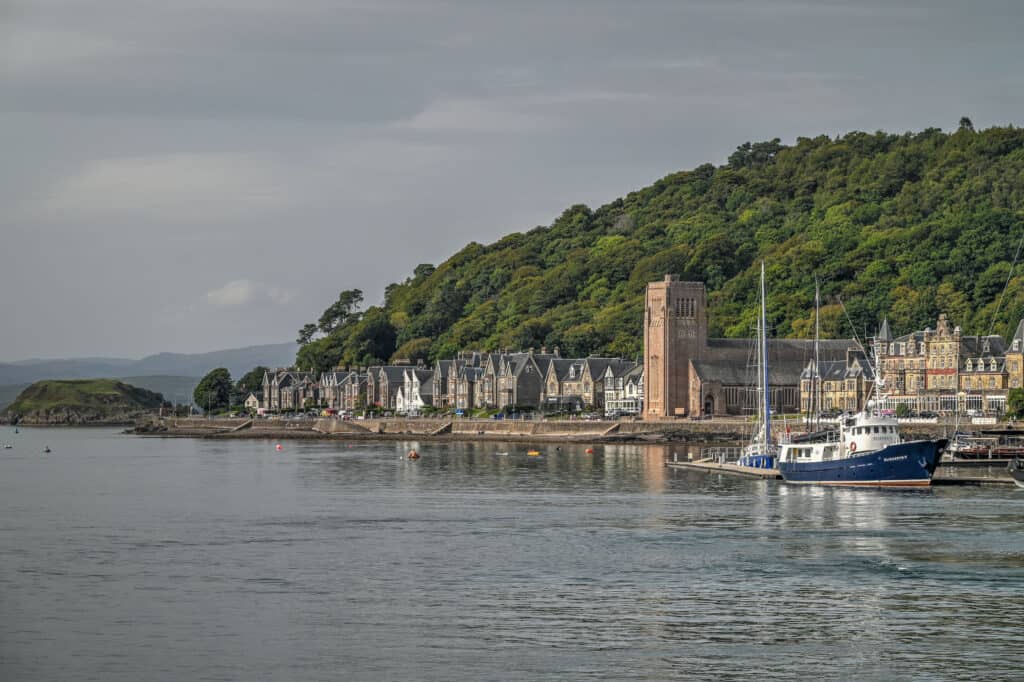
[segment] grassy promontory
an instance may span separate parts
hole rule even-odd
[[[4,412],[3,420],[28,424],[104,424],[129,423],[143,414],[158,409],[163,402],[163,395],[111,379],[85,379],[81,380],[46,380],[37,382],[26,388]]]

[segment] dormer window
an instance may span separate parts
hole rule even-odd
[[[973,364],[971,359],[966,360],[966,371],[972,371],[973,369]]]
[[[996,371],[997,369],[997,363],[995,359],[996,358],[992,358],[990,362],[990,371]]]

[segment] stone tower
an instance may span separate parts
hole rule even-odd
[[[688,415],[700,408],[691,409],[689,364],[691,359],[701,359],[707,344],[706,291],[702,282],[681,282],[675,275],[666,275],[664,281],[648,283],[644,327],[644,418]]]

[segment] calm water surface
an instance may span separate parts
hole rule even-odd
[[[523,447],[496,444],[364,444],[286,442],[280,454],[266,441],[221,442],[133,438],[105,430],[14,430],[0,426],[0,440],[16,445],[0,455],[0,680],[532,680],[785,679],[1024,679],[1024,490],[948,488],[919,492],[822,489],[664,470],[664,448],[620,446],[585,454],[582,447],[545,445],[543,458],[527,457]],[[417,463],[402,456],[413,445],[424,455]]]

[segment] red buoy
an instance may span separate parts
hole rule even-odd
[[[283,450],[283,446],[281,444],[277,444],[274,448],[278,451],[282,451]]]

